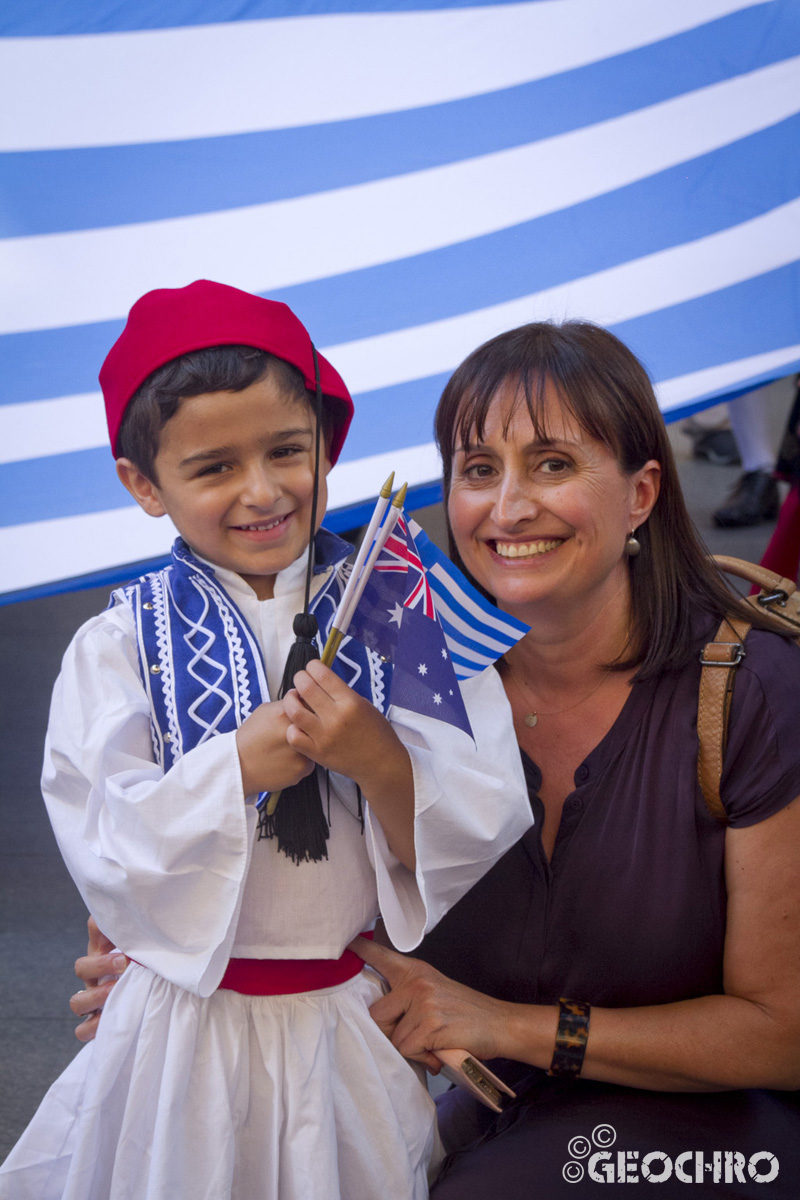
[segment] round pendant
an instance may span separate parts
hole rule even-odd
[[[538,720],[537,713],[534,711],[526,714],[524,718],[524,722],[527,727],[531,728],[536,726]]]

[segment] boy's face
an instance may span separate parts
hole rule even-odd
[[[163,429],[154,468],[158,484],[149,480],[127,459],[118,460],[117,469],[122,481],[144,510],[154,517],[167,514],[192,550],[212,563],[240,574],[262,600],[273,597],[274,576],[295,561],[308,546],[313,492],[315,419],[309,403],[291,397],[267,376],[239,392],[214,392],[184,399]],[[326,475],[331,466],[323,447],[318,502],[318,524],[324,515],[327,501]]]

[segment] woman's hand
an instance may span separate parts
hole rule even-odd
[[[486,1059],[501,1056],[514,1057],[513,1029],[516,1018],[526,1007],[496,1000],[455,982],[420,960],[409,957],[363,938],[357,938],[349,945],[351,949],[386,980],[392,989],[371,1006],[370,1015],[403,1056],[421,1062],[433,1075],[439,1072],[441,1064],[434,1052],[438,1049],[464,1049],[479,1058]]]
[[[710,1091],[749,1088],[796,1090],[800,1085],[800,895],[797,866],[800,856],[800,798],[758,824],[726,831],[725,865],[728,900],[724,963],[725,993],[636,1008],[592,1008],[582,1078],[660,1091]],[[553,1057],[558,1017],[556,1006],[513,1004],[496,1001],[448,980],[426,964],[358,939],[351,948],[386,978],[394,990],[371,1007],[371,1013],[401,1053],[429,1065],[436,1048],[462,1048],[479,1057],[505,1056],[547,1070]]]
[[[102,1010],[110,992],[128,964],[126,956],[115,950],[113,943],[99,930],[94,918],[90,916],[88,920],[89,941],[86,956],[76,959],[75,973],[85,983],[85,988],[71,997],[70,1008],[74,1014],[86,1018],[76,1027],[75,1034],[80,1042],[89,1042],[95,1037]]]

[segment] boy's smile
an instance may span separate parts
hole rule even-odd
[[[243,577],[261,599],[272,598],[275,575],[296,560],[308,546],[313,488],[315,419],[310,404],[289,394],[267,375],[240,392],[214,392],[186,398],[162,430],[154,467],[157,482],[148,480],[128,459],[117,460],[119,477],[144,510],[154,517],[168,514],[191,550],[215,565],[230,569]],[[326,475],[331,465],[323,450],[319,484],[318,525],[324,516],[327,499]]]

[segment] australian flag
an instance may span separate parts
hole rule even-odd
[[[388,702],[454,725],[473,736],[443,630],[438,619],[426,571],[405,520],[401,516],[376,562],[347,632],[393,664]]]

